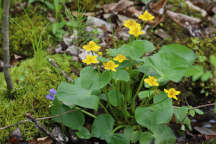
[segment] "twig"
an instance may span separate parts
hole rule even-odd
[[[73,82],[73,81],[67,73],[63,70],[62,69],[61,73],[68,81]],[[60,68],[58,64],[55,63],[54,59],[49,58],[48,60],[54,67],[59,68]]]
[[[214,104],[216,103],[211,103],[211,104],[199,105],[201,106],[194,107],[192,108],[199,109],[197,108],[202,108],[212,106],[216,105]]]
[[[48,117],[36,118],[37,121],[41,120],[52,119],[63,115],[74,111],[76,110],[69,110],[65,112],[63,112],[63,113]],[[28,120],[24,120],[20,121],[14,124],[10,125],[0,128],[0,131],[5,129],[21,124],[23,124],[30,121]]]
[[[62,142],[55,138],[55,136],[51,133],[38,122],[31,114],[27,113],[26,116],[26,117],[29,121],[33,122],[38,129],[42,131],[52,139],[56,142],[58,143],[62,143]]]
[[[10,125],[0,128],[0,131],[14,126],[28,122],[30,121],[27,120],[24,120],[20,121],[14,124]]]

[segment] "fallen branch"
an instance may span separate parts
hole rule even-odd
[[[63,70],[62,69],[61,73],[69,82],[73,82],[73,81],[67,73]],[[58,64],[55,63],[54,59],[50,59],[52,58],[48,59],[48,60],[51,64],[52,65],[57,68],[60,68]]]
[[[63,115],[74,111],[76,110],[69,110],[65,112],[63,112],[63,113],[48,117],[43,117],[34,119],[37,121],[42,120],[51,119],[62,116]],[[20,124],[23,124],[27,122],[31,122],[28,120],[23,120],[21,121],[20,121],[14,124],[10,125],[0,128],[0,131],[11,127],[16,126]]]

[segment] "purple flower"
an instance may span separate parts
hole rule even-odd
[[[51,90],[50,88],[50,92],[46,97],[46,98],[52,101],[55,99],[56,91],[53,87]]]

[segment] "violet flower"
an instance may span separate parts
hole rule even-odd
[[[56,93],[56,91],[53,87],[51,90],[50,88],[50,92],[46,97],[46,98],[52,101],[54,101]]]

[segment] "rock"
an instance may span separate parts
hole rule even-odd
[[[94,32],[96,33],[96,36],[99,39],[103,38],[105,36],[105,32],[102,29],[99,28],[96,28],[96,29],[92,27],[90,27],[90,26],[86,27],[86,32],[88,32],[91,33],[90,37],[94,36],[94,34],[93,34]],[[96,31],[96,32],[95,32]]]
[[[64,135],[59,127],[55,127],[52,132],[52,135],[59,141],[63,143],[65,143],[69,141],[69,138],[65,135]]]
[[[101,19],[95,17],[89,16],[88,15],[87,22],[88,26],[96,27],[97,28],[104,27],[105,25],[105,27],[108,32],[112,32],[113,27],[112,24],[109,23]]]
[[[70,46],[72,44],[73,40],[77,39],[78,37],[78,31],[76,30],[74,30],[73,34],[70,36],[64,36],[63,39],[64,43],[68,46]]]
[[[79,50],[80,48],[74,45],[72,45],[68,47],[65,52],[69,55],[73,56],[77,56],[79,52]]]
[[[120,31],[118,34],[119,37],[125,41],[129,41],[128,40],[130,36],[128,33],[128,31],[124,30],[125,31]]]
[[[64,51],[61,45],[62,44],[58,44],[56,49],[54,51],[55,53],[60,54],[64,53]]]

